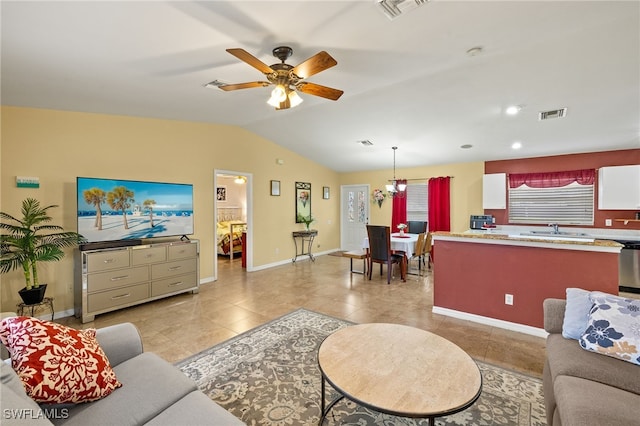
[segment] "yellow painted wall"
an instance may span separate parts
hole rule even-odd
[[[474,214],[483,214],[482,203],[482,178],[484,171],[484,162],[473,162],[471,163],[459,163],[443,165],[418,167],[414,168],[396,169],[396,177],[404,179],[418,179],[445,176],[452,176],[450,189],[451,209],[451,232],[463,232],[469,229],[469,215]],[[393,175],[393,171],[390,169],[364,172],[346,173],[340,175],[340,185],[355,184],[369,184],[372,192],[377,188],[384,190],[385,186]],[[370,212],[370,218],[369,223],[377,225],[387,225],[391,224],[392,201],[388,196],[380,207],[372,202],[372,194],[369,194]]]
[[[291,231],[305,228],[303,224],[295,224],[295,181],[312,183],[312,213],[316,220],[312,226],[319,231],[314,252],[340,249],[340,184],[369,184],[371,189],[383,187],[394,173],[390,170],[339,174],[243,129],[231,126],[120,116],[13,107],[5,107],[1,109],[0,181],[0,210],[18,216],[21,201],[28,197],[38,198],[42,204],[57,204],[61,207],[51,211],[55,223],[76,231],[76,176],[188,183],[194,184],[195,238],[201,242],[201,279],[210,280],[214,273],[215,246],[214,233],[214,170],[231,170],[253,174],[253,269],[291,260],[294,250]],[[397,169],[396,176],[408,179],[453,176],[451,191],[452,232],[467,230],[469,214],[482,214],[482,186],[483,162]],[[73,257],[70,253],[62,262],[42,265],[39,270],[41,281],[49,283],[46,295],[56,297],[56,313],[73,309]],[[0,275],[1,310],[14,310],[19,300],[17,292],[24,284],[21,272]],[[391,219],[391,203],[388,198],[381,208],[370,203],[370,224],[389,224]],[[40,189],[16,188],[15,176],[36,176],[40,178]],[[281,181],[281,196],[270,196],[270,180]],[[331,199],[322,200],[322,186],[330,186]],[[284,160],[284,165],[277,165],[276,159]]]
[[[82,176],[194,184],[195,239],[200,239],[201,259],[201,280],[212,279],[215,254],[214,227],[214,169],[242,171],[253,175],[254,240],[253,263],[254,268],[291,259],[294,249],[290,231],[304,229],[304,224],[295,224],[295,181],[312,183],[312,214],[317,220],[312,225],[319,231],[317,251],[339,249],[339,197],[334,196],[329,200],[322,200],[322,186],[329,186],[333,194],[339,194],[339,174],[247,131],[230,126],[119,116],[12,107],[1,107],[1,183],[0,210],[18,216],[23,198],[34,197],[44,204],[56,204],[61,207],[50,211],[55,223],[69,230],[76,230],[76,176]],[[42,265],[39,269],[40,280],[49,284],[46,295],[55,297],[57,312],[73,309],[73,257],[70,252],[62,262]],[[17,291],[24,286],[22,274],[18,271],[0,276],[1,310],[15,310],[15,304],[19,302]],[[41,186],[37,189],[16,188],[15,176],[38,176]],[[281,196],[270,196],[270,180],[281,180]],[[284,160],[283,166],[276,164],[276,158]]]

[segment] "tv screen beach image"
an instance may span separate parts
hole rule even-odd
[[[166,183],[77,177],[78,232],[84,236],[89,242],[110,241],[189,235],[194,233],[193,204],[193,186],[189,184]]]

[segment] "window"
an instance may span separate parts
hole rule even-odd
[[[408,184],[406,190],[407,203],[406,207],[407,211],[407,221],[428,221],[428,187],[427,183],[417,183],[415,184]]]
[[[524,184],[516,188],[509,188],[509,223],[524,224],[544,224],[555,223],[567,225],[594,225],[594,184],[580,184],[574,182],[568,185],[560,187],[532,188]]]

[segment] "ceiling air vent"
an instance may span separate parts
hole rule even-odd
[[[364,146],[371,146],[374,144],[369,140],[361,140],[356,142]]]
[[[382,10],[385,15],[391,20],[395,19],[401,15],[422,5],[428,2],[430,0],[374,0],[377,4]]]
[[[219,80],[215,80],[205,84],[204,83],[204,87],[209,88],[218,88],[227,85],[228,83]]]
[[[539,121],[556,118],[561,118],[565,117],[567,112],[567,108],[562,108],[560,109],[544,111],[539,112]]]

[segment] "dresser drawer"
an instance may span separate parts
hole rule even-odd
[[[130,261],[129,250],[116,250],[99,253],[92,253],[87,255],[87,272],[91,273],[120,268],[125,268],[130,266]]]
[[[95,274],[89,274],[87,277],[87,291],[91,293],[96,291],[107,290],[115,287],[119,287],[142,282],[149,281],[149,270],[148,266],[140,266],[127,269],[103,272]]]
[[[166,247],[163,246],[159,247],[153,247],[141,249],[132,249],[132,261],[133,265],[140,265],[165,261],[167,256]]]
[[[88,304],[87,308],[88,312],[94,312],[142,301],[149,298],[149,283],[145,283],[92,294],[88,295]]]
[[[174,277],[156,280],[151,283],[151,289],[152,297],[196,287],[197,283],[197,278],[195,272],[186,275],[182,275]]]
[[[197,263],[195,259],[188,259],[186,260],[180,260],[151,266],[152,270],[151,274],[151,278],[154,280],[163,278],[195,272]]]
[[[197,244],[191,243],[186,244],[182,244],[172,245],[168,247],[169,251],[169,260],[174,260],[188,258],[192,257],[196,257],[197,253]]]

